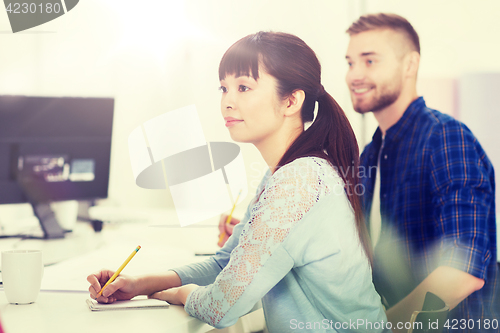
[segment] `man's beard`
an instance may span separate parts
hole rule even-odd
[[[369,104],[361,105],[357,104],[353,101],[354,110],[359,113],[362,114],[369,112],[376,112],[381,110],[389,106],[395,102],[399,97],[401,93],[401,88],[400,86],[395,89],[391,91],[387,92],[388,91],[382,92],[382,95],[371,100]]]

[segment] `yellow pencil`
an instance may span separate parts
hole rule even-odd
[[[226,225],[230,223],[232,216],[233,213],[236,205],[238,201],[238,199],[241,193],[241,189],[237,196],[231,211],[227,218],[225,223]],[[226,234],[225,229],[220,236],[218,243],[221,243]]]
[[[111,283],[115,280],[115,279],[121,272],[124,268],[130,261],[135,255],[139,250],[141,247],[142,246],[138,246],[130,255],[107,282],[101,289],[94,299],[96,300],[99,296],[101,296],[104,289]]]

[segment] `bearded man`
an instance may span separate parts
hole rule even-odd
[[[422,309],[425,294],[429,291],[443,299],[451,307],[447,328],[452,332],[498,332],[499,308],[500,303],[496,241],[495,186],[493,166],[478,141],[465,125],[449,116],[427,107],[423,98],[417,95],[416,83],[420,57],[419,37],[409,22],[399,15],[379,13],[362,16],[347,29],[350,39],[346,57],[349,67],[346,79],[355,111],[362,113],[372,112],[379,125],[371,142],[365,148],[361,157],[361,168],[367,172],[363,180],[364,189],[363,206],[374,249],[373,278],[376,287],[386,304],[388,320],[393,323],[393,331],[398,331],[397,323],[409,322],[413,311]]]

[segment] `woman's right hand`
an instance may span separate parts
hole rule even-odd
[[[120,274],[114,281],[105,288],[101,296],[96,299],[100,303],[112,303],[118,300],[129,300],[139,294],[138,287],[137,278]],[[102,270],[88,276],[87,281],[91,284],[89,288],[90,296],[93,300],[101,289],[112,276],[116,272],[109,270]]]
[[[234,226],[240,222],[240,220],[233,217],[231,219],[230,223],[226,224],[226,222],[228,215],[226,214],[222,214],[220,218],[219,225],[218,224],[219,232],[219,239],[218,246],[221,247],[224,245],[227,240],[232,234]],[[221,234],[224,234],[224,236],[221,240]]]

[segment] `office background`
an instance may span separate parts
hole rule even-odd
[[[490,119],[475,124],[474,133],[483,132],[482,126],[491,131],[491,124],[500,124],[499,113],[479,114],[485,110],[460,108],[460,83],[469,73],[500,73],[498,33],[500,29],[500,2],[496,0],[411,0],[273,0],[232,1],[208,0],[151,0],[133,1],[111,0],[84,0],[62,17],[26,31],[12,34],[6,12],[0,9],[0,94],[51,96],[115,97],[115,105],[109,198],[100,204],[121,207],[165,209],[174,207],[168,191],[143,189],[136,186],[129,160],[127,141],[130,132],[145,121],[163,113],[190,104],[196,104],[207,141],[231,141],[220,114],[218,64],[225,50],[240,37],[261,30],[283,31],[298,35],[316,51],[323,68],[323,84],[345,110],[352,123],[361,146],[369,141],[377,124],[370,114],[364,119],[353,111],[344,78],[347,68],[345,57],[348,40],[345,30],[362,12],[392,12],[404,16],[413,24],[420,36],[422,53],[419,75],[419,94],[424,95],[429,106],[463,119]],[[253,145],[241,144],[249,181],[249,194],[253,192],[265,170],[265,164]],[[500,169],[500,153],[493,137],[484,142],[496,168]],[[250,195],[237,207],[236,215],[241,214],[250,199]]]

